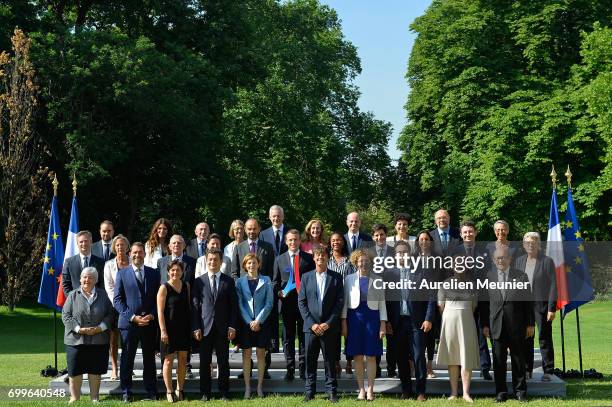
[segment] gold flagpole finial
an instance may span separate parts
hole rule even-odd
[[[567,170],[564,175],[565,175],[567,180],[568,186],[571,190],[571,184],[572,176],[573,174],[571,173],[569,165],[568,164]]]
[[[59,183],[57,179],[57,176],[58,175],[54,174],[54,180],[53,178],[52,182],[54,193],[55,198],[57,195],[58,187]]]
[[[74,173],[73,176],[72,187],[74,196],[76,197],[77,193],[77,186],[78,184],[76,179],[76,175]]]
[[[554,165],[552,166],[552,170],[550,174],[551,180],[552,178],[553,189],[556,189],[557,175],[557,174],[555,170]]]

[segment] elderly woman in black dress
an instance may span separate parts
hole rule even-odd
[[[65,326],[64,340],[66,352],[70,391],[71,395],[70,404],[80,399],[83,374],[87,374],[90,388],[90,399],[98,402],[101,375],[106,373],[108,369],[109,341],[109,329],[112,325],[114,316],[114,310],[105,290],[97,290],[98,273],[95,267],[87,267],[82,270],[80,277],[80,287],[70,292],[67,298],[62,311],[62,320]]]
[[[163,377],[166,388],[167,401],[183,400],[184,396],[183,392],[186,373],[187,356],[190,346],[190,289],[189,284],[181,279],[184,272],[184,264],[181,260],[177,259],[170,262],[167,267],[168,281],[160,286],[157,297],[158,319],[160,330],[160,352],[163,358]],[[176,393],[173,392],[172,371],[175,354],[177,354],[178,363],[177,372],[177,386]]]

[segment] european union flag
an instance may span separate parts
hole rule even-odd
[[[565,240],[564,247],[567,283],[569,294],[569,302],[563,309],[564,315],[580,306],[594,299],[594,292],[585,251],[584,239],[582,238],[574,205],[571,188],[568,188],[567,209],[565,220],[564,236]]]
[[[47,242],[45,250],[43,269],[38,299],[38,303],[45,305],[56,310],[61,311],[61,307],[56,306],[56,300],[64,257],[64,249],[62,241],[58,209],[55,195],[52,200],[50,221],[49,224]]]

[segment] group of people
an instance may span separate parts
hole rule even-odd
[[[549,380],[554,368],[552,325],[556,310],[556,285],[553,261],[541,252],[539,233],[529,232],[524,235],[523,248],[507,240],[510,225],[501,219],[493,225],[497,240],[484,247],[476,243],[477,231],[474,222],[464,221],[458,229],[451,227],[449,213],[442,208],[435,213],[435,228],[409,236],[410,216],[401,213],[394,216],[395,234],[389,235],[385,224],[374,224],[371,235],[361,231],[361,219],[356,211],[346,215],[347,232],[333,232],[328,239],[323,223],[316,218],[308,222],[303,233],[284,224],[284,210],[276,204],[269,209],[270,228],[261,231],[257,219],[233,220],[228,233],[232,241],[223,248],[221,239],[204,221],[195,226],[195,237],[187,244],[182,236],[174,233],[171,223],[162,217],[155,222],[146,243],[131,243],[121,234],[115,236],[112,221],[101,222],[100,240],[93,244],[91,232],[81,231],[76,236],[79,255],[66,259],[62,272],[62,287],[67,297],[62,314],[72,402],[79,399],[83,373],[88,375],[92,400],[98,400],[101,375],[107,373],[109,354],[112,368],[111,379],[120,380],[123,401],[130,402],[134,361],[139,341],[142,349],[143,381],[150,400],[157,397],[155,358],[159,352],[168,402],[184,399],[184,379],[191,376],[190,354],[199,351],[201,400],[211,400],[212,353],[216,355],[220,399],[229,398],[229,360],[230,342],[242,350],[245,399],[251,398],[252,347],[257,359],[257,396],[264,397],[263,382],[269,377],[270,353],[280,351],[279,320],[283,322],[281,335],[286,365],[285,380],[294,380],[296,372],[305,382],[305,402],[315,398],[317,361],[322,352],[325,369],[325,389],[331,402],[337,402],[337,378],[341,373],[341,357],[344,352],[348,374],[355,372],[359,400],[374,400],[374,381],[381,376],[380,362],[386,337],[387,376],[400,378],[403,399],[426,400],[426,379],[435,377],[433,362],[437,343],[437,364],[448,366],[452,400],[459,396],[458,381],[462,378],[462,398],[471,403],[470,386],[472,370],[480,370],[485,380],[492,380],[488,340],[492,341],[496,399],[501,402],[507,400],[506,363],[508,349],[512,360],[512,394],[519,400],[526,400],[527,380],[533,369],[533,347],[534,325],[538,326],[544,373],[542,380]],[[454,289],[416,290],[407,285],[389,283],[433,281],[448,283],[480,280],[505,282],[514,280],[529,282],[527,293],[511,289],[463,290]],[[485,259],[485,267],[478,268],[430,266],[428,261],[413,262],[434,256],[444,256]],[[396,260],[393,266],[376,273],[373,266],[390,257]],[[172,381],[173,359],[177,359],[175,390]],[[119,336],[122,350],[118,364]]]

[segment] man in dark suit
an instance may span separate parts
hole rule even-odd
[[[305,378],[305,362],[303,324],[297,301],[301,285],[301,280],[304,274],[316,268],[312,257],[309,253],[300,251],[300,234],[298,230],[292,229],[286,233],[286,243],[288,247],[288,251],[278,256],[274,262],[273,283],[273,291],[280,300],[280,311],[283,322],[283,344],[287,370],[285,380],[293,380],[295,369],[295,343],[296,331],[298,336],[299,356],[299,373],[301,378]],[[289,290],[288,286],[293,288]]]
[[[207,247],[207,241],[210,231],[209,225],[205,222],[201,222],[196,225],[194,233],[196,237],[190,241],[189,245],[186,248],[186,254],[190,257],[196,259],[204,255]]]
[[[542,356],[543,372],[542,381],[550,381],[554,370],[554,351],[552,333],[552,322],[556,317],[557,287],[554,261],[541,251],[540,237],[537,232],[527,232],[523,238],[523,246],[527,254],[518,258],[515,263],[515,268],[524,272],[529,278],[534,299],[535,319],[538,326],[540,352]],[[526,359],[528,379],[532,377],[534,354],[534,338],[530,337],[526,342]]]
[[[191,289],[194,285],[195,275],[196,259],[184,253],[185,245],[185,241],[181,235],[173,235],[170,240],[169,245],[170,254],[159,259],[157,265],[157,269],[160,273],[161,277],[161,283],[168,281],[167,272],[168,265],[175,260],[181,260],[184,264],[184,270],[182,280],[188,283]]]
[[[513,393],[520,402],[526,401],[527,385],[526,381],[525,348],[526,338],[534,336],[534,310],[531,291],[527,275],[519,270],[510,268],[511,257],[506,247],[499,247],[493,254],[494,268],[488,273],[488,284],[495,283],[504,285],[505,289],[489,287],[488,294],[490,313],[489,318],[483,318],[482,323],[485,336],[490,337],[493,343],[493,363],[497,402],[504,402],[507,398],[506,374],[507,368],[506,363],[509,348],[511,357]],[[505,287],[506,282],[518,282],[527,283],[526,288],[521,290],[516,287]]]
[[[486,247],[489,252],[490,256],[492,256],[494,251],[500,246],[504,246],[508,248],[509,254],[511,258],[511,264],[513,264],[516,259],[524,253],[519,245],[516,242],[507,240],[509,234],[510,228],[509,223],[502,219],[500,219],[495,221],[493,225],[494,233],[496,237],[496,241],[489,242]]]
[[[348,230],[344,237],[347,243],[347,247],[349,255],[355,250],[359,248],[363,248],[366,249],[372,247],[374,244],[372,238],[369,234],[360,232],[361,220],[357,212],[352,212],[347,215],[346,223]]]
[[[130,402],[134,361],[139,340],[141,344],[143,363],[143,381],[148,394],[147,398],[154,400],[157,394],[155,368],[155,353],[157,322],[157,309],[156,298],[160,283],[160,275],[157,270],[144,266],[145,249],[143,243],[137,242],[131,245],[130,257],[132,264],[126,268],[119,270],[116,277],[115,288],[114,306],[119,314],[118,326],[120,330],[122,342],[122,348],[120,366],[120,379],[124,402]]]
[[[383,277],[385,281],[395,283],[409,281],[414,282],[415,290],[407,287],[385,291],[388,321],[387,330],[394,337],[397,344],[402,344],[402,349],[396,348],[396,357],[402,389],[402,399],[408,399],[412,397],[412,382],[407,347],[411,350],[415,373],[417,400],[422,401],[426,400],[426,362],[424,333],[430,331],[435,313],[436,301],[434,293],[429,290],[417,289],[425,277],[425,270],[420,267],[415,270],[410,270],[410,264],[405,261],[410,252],[410,247],[407,242],[401,241],[396,243],[395,253],[401,268],[388,269]]]
[[[260,238],[270,244],[271,244],[274,250],[274,256],[276,257],[288,250],[285,240],[285,236],[289,228],[284,223],[284,211],[282,207],[278,205],[272,205],[269,210],[269,219],[272,225],[268,228],[262,231]]]
[[[230,277],[220,272],[223,254],[221,250],[215,249],[208,249],[206,253],[207,271],[195,280],[192,292],[192,329],[194,338],[200,342],[200,390],[203,402],[211,399],[211,376],[209,367],[212,361],[212,352],[215,351],[219,371],[218,384],[221,399],[227,402],[229,394],[229,342],[235,338],[236,332],[238,310],[237,295],[234,280]]]
[[[111,249],[112,240],[114,235],[114,228],[113,223],[109,220],[104,220],[100,225],[100,235],[101,239],[93,244],[92,249],[92,254],[98,257],[103,259],[105,262],[112,258],[116,257],[115,256]]]
[[[99,276],[104,276],[104,260],[96,256],[91,253],[92,241],[92,234],[88,231],[81,231],[76,234],[77,246],[79,250],[79,254],[72,256],[65,260],[62,270],[62,288],[66,297],[74,289],[80,287],[80,275],[82,270],[86,267],[95,267]],[[96,287],[100,289],[104,289],[104,279],[99,277]]]
[[[394,247],[387,245],[387,227],[383,224],[377,223],[372,226],[372,237],[374,244],[370,249],[373,254],[375,264],[379,263],[384,265],[384,259],[387,257],[395,258],[395,254]],[[387,365],[388,377],[396,377],[395,342],[395,338],[392,334],[386,337],[387,341],[386,357]],[[380,366],[381,356],[376,356],[376,378],[381,378],[381,370]],[[381,273],[384,275],[386,269]]]
[[[326,249],[322,247],[314,248],[315,271],[303,274],[298,302],[300,314],[303,320],[303,330],[305,338],[306,362],[306,379],[304,400],[309,401],[313,399],[316,392],[316,377],[318,357],[321,349],[323,354],[325,370],[325,383],[330,402],[334,403],[338,402],[335,362],[337,354],[338,338],[340,334],[340,317],[344,301],[343,280],[340,274],[327,269],[328,257]]]
[[[460,244],[461,239],[459,230],[450,226],[450,214],[444,209],[439,209],[435,214],[435,223],[437,227],[429,231],[433,241],[433,251],[435,255],[447,256],[453,253],[457,245]]]
[[[477,232],[475,223],[471,221],[465,221],[461,224],[460,231],[462,240],[462,244],[456,246],[453,256],[461,256],[473,259],[469,263],[474,265],[466,269],[466,273],[471,276],[471,278],[483,281],[486,279],[491,267],[489,252],[482,245],[478,245],[476,241],[477,236]],[[481,323],[481,315],[488,319],[489,311],[489,304],[485,301],[479,301],[476,309],[474,313],[479,343],[480,364],[482,377],[486,380],[493,380],[490,373],[491,363],[487,339],[484,335]],[[477,258],[481,260],[481,264],[476,262]]]

